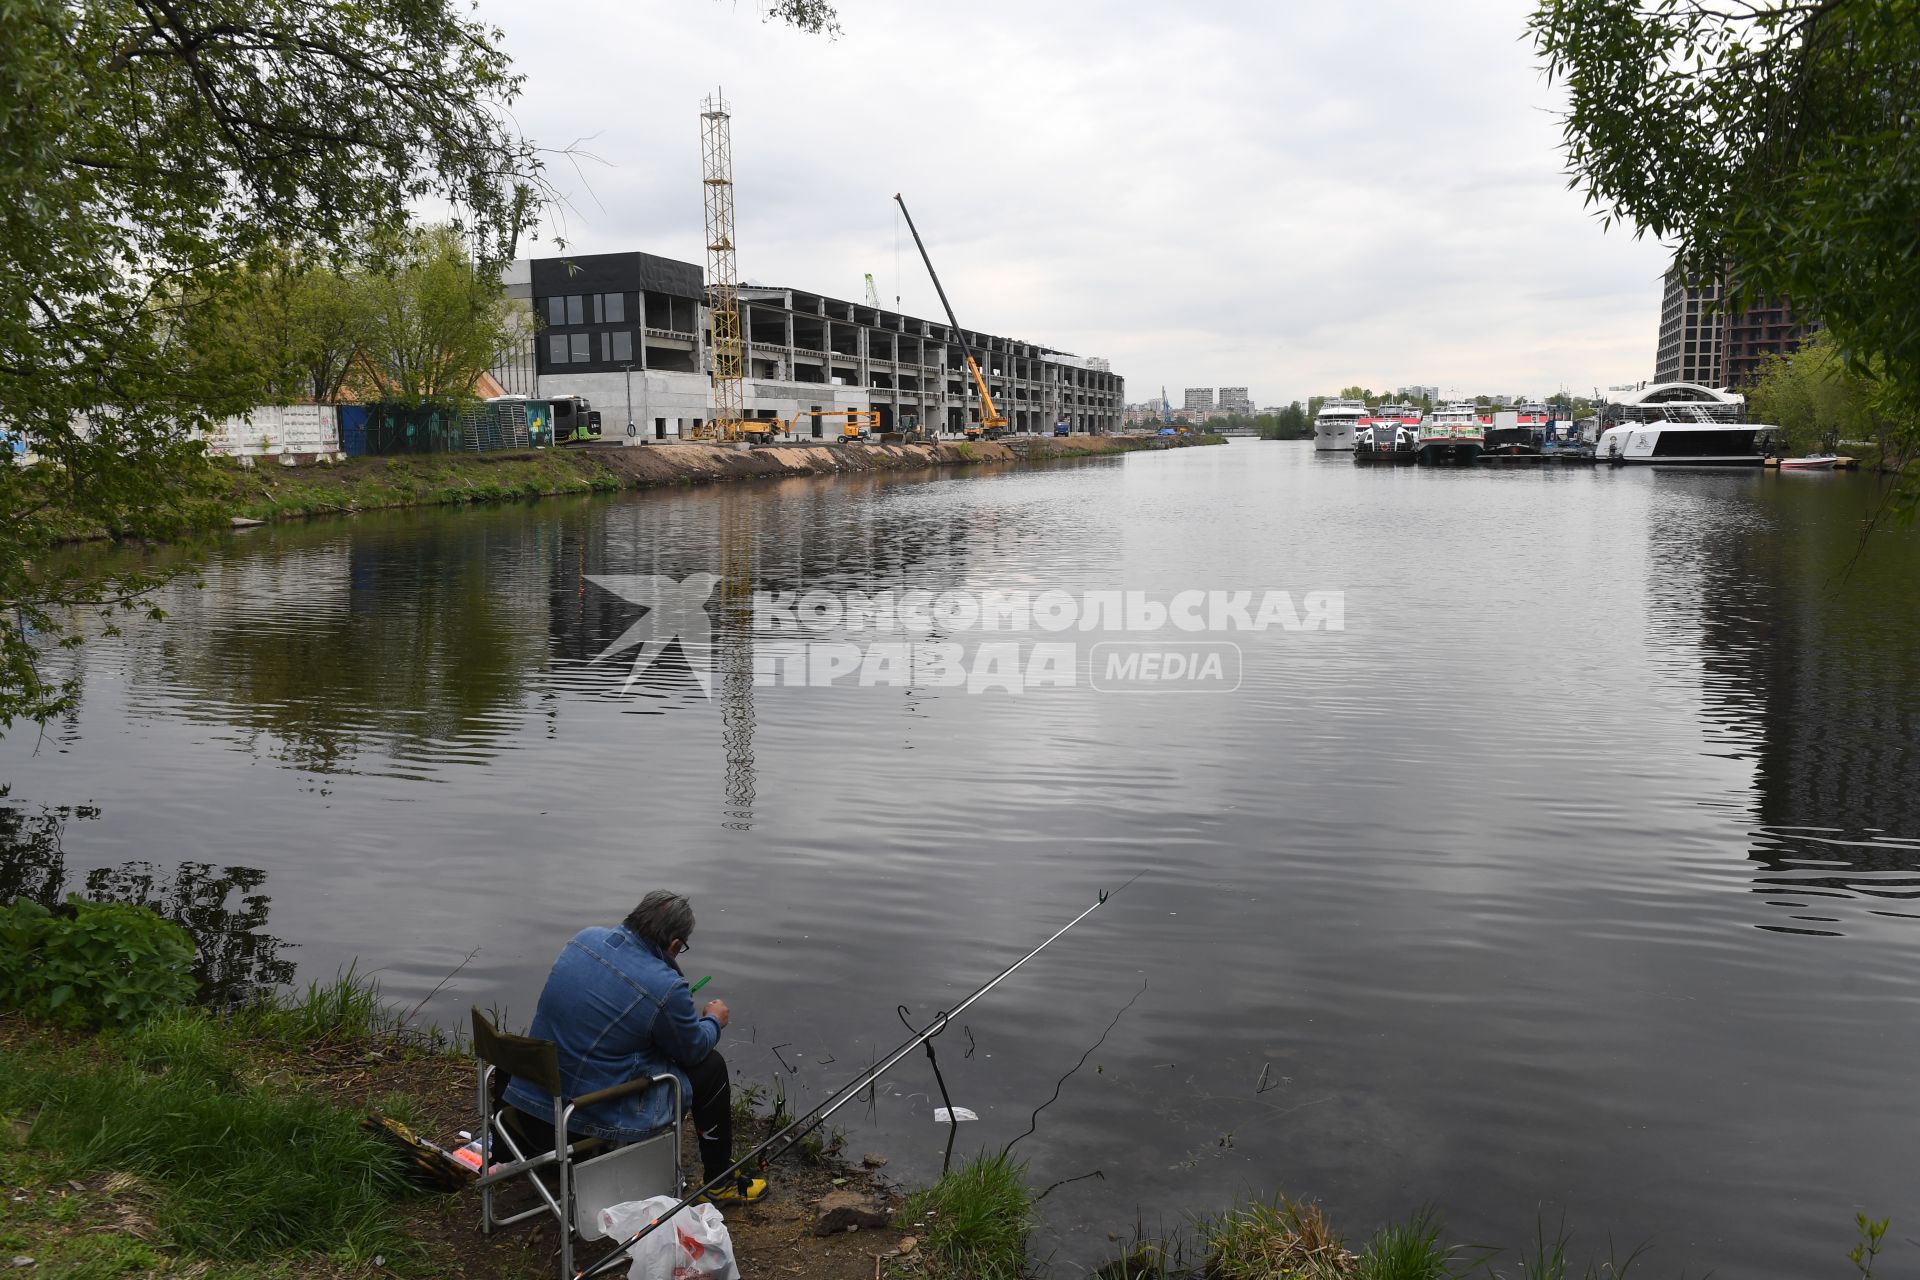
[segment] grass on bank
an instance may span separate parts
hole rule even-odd
[[[1024,1271],[1027,1236],[1034,1222],[1033,1195],[1026,1182],[1026,1167],[1004,1153],[977,1155],[946,1174],[934,1184],[910,1195],[899,1220],[919,1237],[921,1247],[898,1266],[898,1270],[953,1280],[1016,1280]]]
[[[415,1251],[402,1230],[402,1205],[416,1195],[393,1148],[360,1130],[361,1113],[288,1083],[277,1060],[368,1041],[390,1026],[373,985],[350,974],[281,1000],[264,1000],[224,1014],[192,1006],[159,1013],[132,1027],[73,1037],[16,1023],[0,1052],[0,1181],[15,1190],[0,1214],[0,1255],[35,1257],[37,1275],[133,1275],[201,1259],[225,1276],[278,1276],[402,1262]]]
[[[340,463],[287,468],[268,462],[246,469],[228,460],[214,464],[225,492],[225,506],[236,516],[269,520],[293,516],[340,513],[410,506],[486,503],[558,495],[618,491],[620,479],[588,455],[546,451],[520,451],[505,453],[350,458]]]

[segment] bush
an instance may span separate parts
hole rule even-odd
[[[26,898],[0,908],[0,1005],[67,1026],[131,1026],[160,1012],[190,1004],[198,991],[191,969],[196,947],[184,930],[145,907],[113,902],[92,902],[75,895],[54,911]]]

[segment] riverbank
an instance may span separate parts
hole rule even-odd
[[[221,1012],[174,1004],[120,1027],[87,1031],[15,1011],[0,1012],[0,1266],[23,1276],[216,1277],[226,1280],[370,1280],[374,1277],[536,1280],[554,1275],[556,1238],[550,1218],[480,1236],[477,1190],[427,1191],[412,1180],[401,1148],[366,1131],[361,1119],[376,1111],[448,1146],[473,1127],[471,1058],[442,1035],[413,1029],[381,1003],[376,987],[351,977]],[[878,1154],[851,1161],[838,1133],[799,1147],[770,1170],[767,1198],[725,1212],[742,1280],[1013,1280],[1039,1274],[1027,1247],[1038,1201],[1022,1164],[1003,1151],[968,1158],[932,1185],[905,1195],[881,1179]],[[1581,1268],[1564,1224],[1509,1253],[1449,1242],[1432,1208],[1349,1241],[1312,1201],[1253,1197],[1164,1235],[1113,1233],[1115,1257],[1091,1272],[1099,1280],[1438,1280],[1471,1272],[1523,1280],[1622,1276],[1645,1246],[1621,1255],[1611,1242]],[[757,1089],[735,1091],[737,1154],[786,1121],[756,1109]],[[1858,1222],[1867,1274],[1887,1223]],[[852,1230],[827,1230],[834,1204],[870,1215]],[[606,1246],[595,1244],[575,1255],[589,1262]],[[504,1212],[527,1207],[507,1191]],[[683,1159],[698,1168],[692,1134]]]
[[[220,1015],[196,1007],[165,1012],[126,1029],[74,1032],[12,1012],[0,1013],[0,1225],[0,1269],[28,1276],[217,1276],[227,1280],[364,1280],[385,1277],[539,1280],[554,1274],[556,1239],[548,1219],[481,1236],[477,1190],[435,1194],[410,1184],[399,1148],[362,1130],[361,1120],[376,1110],[443,1144],[473,1126],[473,1060],[448,1042],[395,1024],[370,987],[352,981],[318,987],[293,1000]],[[767,1200],[726,1211],[743,1277],[871,1280],[878,1255],[909,1258],[920,1249],[909,1220],[821,1238],[812,1231],[824,1197],[852,1193],[893,1216],[904,1200],[868,1163],[848,1163],[816,1143],[779,1162]],[[737,1100],[737,1149],[763,1137],[770,1119]],[[506,1191],[507,1210],[531,1198]],[[690,1135],[684,1159],[699,1168]]]
[[[233,520],[266,521],[417,506],[452,505],[735,481],[1043,461],[1223,442],[1220,437],[1080,436],[1076,437],[1022,437],[1004,441],[949,441],[930,444],[862,444],[802,445],[740,449],[692,443],[489,453],[350,458],[335,464],[238,466],[224,461],[218,465],[220,506]]]

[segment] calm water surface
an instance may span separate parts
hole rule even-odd
[[[190,918],[222,986],[328,974],[352,959],[410,1005],[467,962],[423,1014],[456,1024],[476,1002],[525,1019],[556,947],[582,924],[613,921],[651,885],[691,892],[701,919],[690,963],[736,1011],[725,1049],[740,1076],[816,1098],[900,1039],[896,1004],[928,1017],[1113,885],[1139,880],[940,1040],[953,1100],[980,1113],[961,1146],[1003,1145],[1130,1000],[1136,1000],[1019,1147],[1038,1185],[1101,1170],[1050,1195],[1040,1251],[1068,1268],[1098,1260],[1109,1228],[1177,1220],[1257,1189],[1317,1196],[1351,1233],[1437,1200],[1459,1237],[1516,1245],[1563,1216],[1581,1243],[1652,1241],[1655,1272],[1791,1278],[1844,1270],[1854,1211],[1910,1213],[1920,1116],[1908,1102],[1920,1043],[1920,541],[1878,534],[1849,572],[1870,483],[1861,477],[1659,472],[1365,470],[1292,444],[1238,444],[996,474],[877,477],[359,519],[235,535],[206,564],[204,589],[171,591],[168,617],[85,649],[83,706],[68,721],[0,740],[0,894],[85,889],[153,899]],[[917,687],[762,688],[709,700],[670,662],[623,691],[629,663],[591,660],[643,614],[585,575],[708,571],[769,589],[1343,590],[1345,631],[1247,633],[1238,693],[1146,696],[1051,688],[1014,696]],[[854,1151],[885,1150],[904,1179],[937,1171],[943,1140],[925,1062],[913,1058],[848,1122]]]

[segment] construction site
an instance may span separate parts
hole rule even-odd
[[[540,400],[586,400],[603,443],[639,444],[692,440],[726,444],[991,438],[1014,434],[1107,434],[1121,429],[1125,384],[1105,360],[960,326],[917,227],[914,239],[947,315],[940,322],[883,308],[868,275],[863,302],[802,289],[739,283],[729,113],[717,93],[701,110],[706,267],[640,251],[518,259],[505,270],[506,291],[524,307],[523,339],[494,372],[509,393]]]

